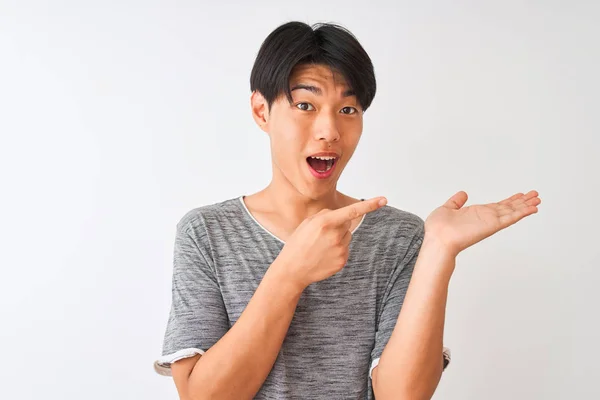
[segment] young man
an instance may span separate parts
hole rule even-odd
[[[257,193],[190,210],[178,223],[175,244],[172,301],[161,358],[154,364],[158,373],[172,375],[181,399],[430,399],[450,358],[442,343],[448,285],[458,252],[535,212],[540,201],[536,192],[516,195],[498,203],[465,207],[466,192],[458,192],[424,221],[416,215],[386,205],[385,197],[362,201],[336,191],[337,181],[354,153],[362,133],[363,114],[375,96],[376,83],[371,59],[351,33],[335,24],[320,24],[313,27],[292,21],[277,28],[264,40],[251,74],[251,104],[254,120],[270,138],[273,172],[271,184]]]

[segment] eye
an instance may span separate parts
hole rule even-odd
[[[314,110],[314,107],[309,103],[304,102],[296,104],[296,107],[304,111],[309,111]],[[309,109],[309,107],[312,107],[312,109]]]
[[[344,114],[351,115],[356,113],[357,112],[356,108],[352,107],[345,107],[342,109],[342,113]],[[347,111],[344,111],[345,110]]]

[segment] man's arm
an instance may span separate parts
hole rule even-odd
[[[373,390],[377,400],[396,399],[430,399],[438,385],[443,369],[443,336],[446,304],[449,282],[455,266],[455,256],[451,256],[440,244],[425,235],[395,328],[382,354],[378,366],[372,370]]]
[[[463,191],[458,192],[430,214],[425,222],[425,235],[396,325],[379,361],[379,366],[374,369],[372,374],[374,391],[378,400],[397,399],[430,399],[438,384],[443,366],[441,357],[446,303],[449,282],[455,267],[456,257],[461,251],[510,226],[528,216],[538,212],[537,206],[541,204],[537,191],[533,190],[526,194],[518,193],[499,202],[464,207],[469,195]]]
[[[289,283],[283,273],[284,269],[279,267],[276,260],[267,271],[256,291],[238,320],[226,334],[201,356],[196,356],[196,361],[193,366],[190,359],[183,359],[172,364],[172,373],[177,389],[182,400],[209,399],[252,399],[265,381],[275,362],[292,319],[298,302],[302,293],[302,289]]]

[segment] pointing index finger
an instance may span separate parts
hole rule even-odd
[[[345,222],[350,221],[363,215],[376,210],[387,204],[387,199],[384,197],[378,197],[362,201],[331,211],[327,216],[328,220],[337,225],[343,224]]]

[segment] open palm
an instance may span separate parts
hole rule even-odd
[[[541,203],[538,192],[532,190],[526,194],[518,193],[500,202],[463,207],[469,197],[465,191],[458,192],[443,205],[434,210],[425,221],[425,229],[426,235],[435,237],[437,241],[443,243],[451,253],[457,254],[461,251],[530,215],[538,212],[537,206]]]

